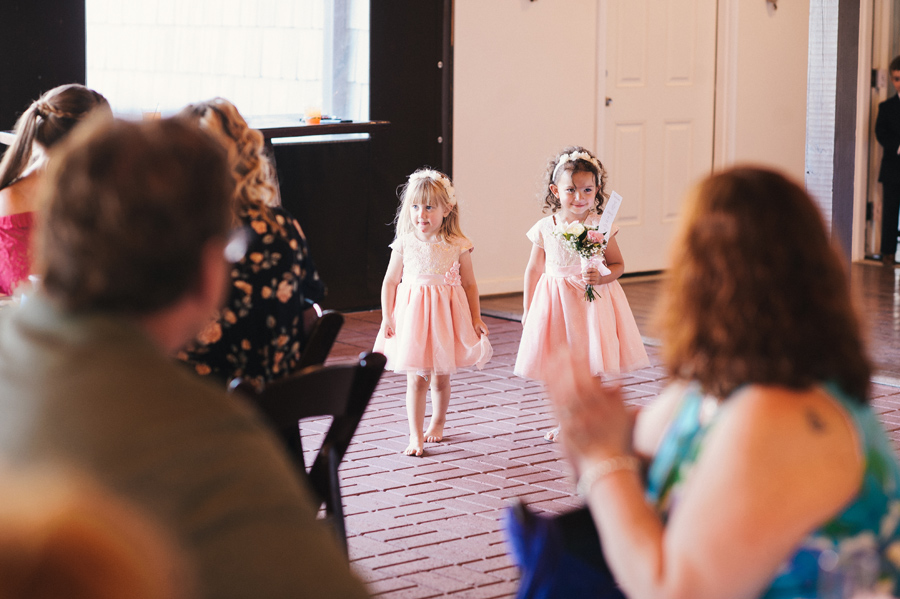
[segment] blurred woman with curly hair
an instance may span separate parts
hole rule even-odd
[[[247,243],[246,251],[233,263],[228,300],[218,315],[177,357],[192,365],[198,374],[213,376],[226,382],[237,377],[259,385],[292,373],[299,359],[303,337],[303,313],[310,303],[322,300],[324,288],[309,257],[306,239],[298,222],[281,205],[275,169],[266,154],[263,135],[249,126],[233,104],[221,97],[184,108],[178,116],[198,123],[225,147],[234,178],[233,215],[235,228],[243,228]]]

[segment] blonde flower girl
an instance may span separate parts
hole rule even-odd
[[[389,370],[408,373],[406,401],[411,439],[404,453],[411,456],[423,456],[425,442],[442,442],[450,396],[450,376],[460,368],[472,366],[482,368],[492,355],[487,328],[481,317],[479,297],[471,260],[472,245],[459,227],[459,209],[452,184],[446,175],[431,169],[420,169],[411,175],[401,194],[401,201],[396,220],[396,240],[391,244],[392,254],[382,289],[383,321],[373,349],[387,355]],[[423,431],[427,391],[430,386],[432,395],[432,413],[428,429]]]

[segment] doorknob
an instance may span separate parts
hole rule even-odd
[[[611,105],[612,101],[613,101],[612,98],[608,97],[606,97],[605,100],[605,105],[607,106]]]

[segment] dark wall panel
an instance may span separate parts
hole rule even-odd
[[[373,264],[370,258],[371,248],[387,247],[391,240],[388,224],[391,217],[384,215],[383,200],[372,195],[369,188],[372,141],[360,142],[275,146],[274,154],[278,170],[283,205],[298,221],[304,230],[310,246],[310,254],[327,289],[327,295],[321,306],[328,309],[347,310],[377,307],[380,302],[380,287],[386,263],[382,264],[384,251],[374,253],[376,259]]]
[[[393,177],[407,175],[420,166],[426,165],[444,170],[442,144],[439,140],[444,132],[442,125],[442,88],[444,69],[439,67],[444,55],[445,15],[444,0],[373,0],[371,4],[370,114],[372,119],[392,122],[390,136],[385,136],[378,158],[378,168],[383,175]],[[401,179],[393,182],[394,186],[403,183]]]
[[[12,129],[18,116],[45,91],[64,83],[85,83],[85,3],[77,0],[1,0],[0,5],[0,21],[5,29],[0,37],[0,130]]]

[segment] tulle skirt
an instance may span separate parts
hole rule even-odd
[[[398,287],[394,307],[395,335],[388,340],[380,330],[373,349],[387,356],[387,369],[399,372],[410,372],[422,374],[453,374],[460,368],[475,366],[480,369],[490,360],[493,351],[487,336],[479,336],[475,331],[465,292],[460,285],[432,284],[427,285],[402,282]]]
[[[518,376],[543,380],[547,379],[547,359],[556,348],[565,346],[586,348],[592,375],[623,372],[649,366],[649,360],[624,291],[618,281],[603,285],[594,285],[594,292],[600,296],[590,303],[584,299],[585,286],[579,274],[567,277],[542,275],[537,284],[532,302],[526,317],[514,371]]]

